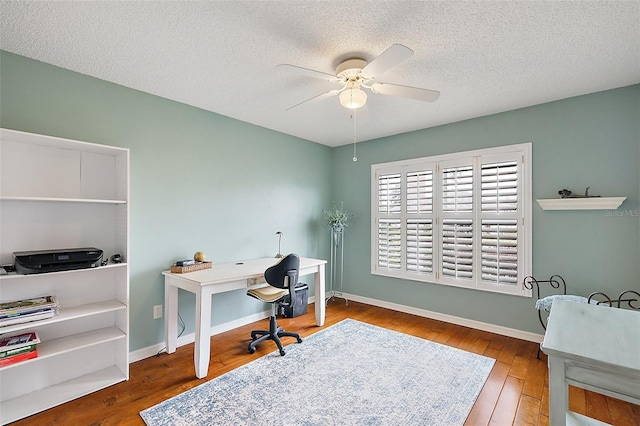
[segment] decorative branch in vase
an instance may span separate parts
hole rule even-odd
[[[333,231],[341,231],[348,226],[348,222],[349,218],[355,218],[354,214],[344,210],[343,203],[341,203],[340,208],[336,207],[335,202],[333,205],[333,209],[329,210],[323,210],[323,214],[325,212],[326,226],[330,227]]]

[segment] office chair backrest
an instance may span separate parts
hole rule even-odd
[[[295,287],[297,283],[299,274],[299,256],[295,254],[290,254],[285,257],[277,264],[267,269],[264,274],[267,283],[278,288],[288,288],[290,296],[290,304],[292,307],[295,302]]]

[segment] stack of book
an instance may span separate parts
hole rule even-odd
[[[37,345],[40,341],[36,332],[32,331],[3,338],[0,338],[0,367],[6,366],[30,359],[36,358],[38,356]]]
[[[58,304],[54,296],[45,296],[36,298],[0,303],[0,334],[2,331],[2,327],[10,325],[44,319],[54,316],[57,312]]]

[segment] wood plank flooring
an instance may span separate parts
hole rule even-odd
[[[542,355],[542,360],[536,358],[537,344],[364,304],[350,301],[347,307],[342,299],[334,299],[328,305],[325,326],[350,318],[412,335],[496,359],[495,365],[465,424],[469,426],[548,425],[548,387],[546,357]],[[130,364],[130,381],[113,386],[14,423],[21,425],[145,425],[138,412],[275,350],[273,342],[260,345],[255,354],[248,354],[247,349],[251,330],[264,328],[268,319],[211,337],[212,354],[207,379],[195,378],[193,362],[193,344],[181,347],[171,356],[165,353]],[[640,407],[588,391],[570,387],[570,410],[618,426],[640,426]],[[314,306],[310,304],[308,314],[292,319],[277,319],[286,330],[299,332],[304,338],[322,329],[315,326]]]

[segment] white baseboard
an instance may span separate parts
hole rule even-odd
[[[343,293],[343,296],[348,300],[389,309],[454,324],[528,341],[539,343],[543,340],[543,335],[496,325],[426,310],[365,297]],[[209,332],[211,336],[221,333],[261,320],[270,316],[271,310],[254,314],[232,321],[212,327]],[[134,351],[129,354],[130,363],[138,361],[155,355],[166,347],[165,342],[161,343]],[[178,338],[177,347],[195,342],[195,334],[191,333]],[[314,303],[315,297],[309,297],[309,304]]]
[[[344,293],[344,295],[347,299],[375,306],[386,308],[397,311],[441,321],[501,335],[538,343],[542,342],[544,336],[543,335],[510,328],[468,319],[412,307],[350,294]]]

